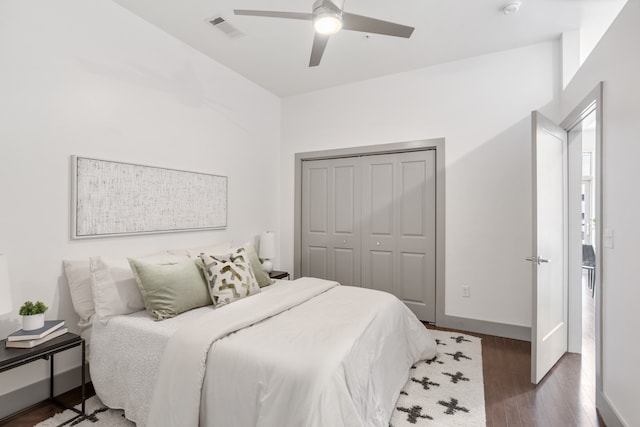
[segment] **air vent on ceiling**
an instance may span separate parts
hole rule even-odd
[[[240,31],[235,27],[223,18],[219,16],[213,19],[209,20],[209,23],[229,37],[235,39],[246,35]]]

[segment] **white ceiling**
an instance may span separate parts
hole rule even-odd
[[[559,38],[562,32],[576,30],[587,25],[598,27],[599,20],[608,19],[607,25],[627,0],[523,0],[518,14],[506,15],[501,11],[510,0],[345,0],[344,11],[416,27],[412,37],[407,39],[343,31],[331,37],[319,67],[307,67],[314,33],[311,22],[296,20],[233,15],[233,9],[246,9],[303,12],[311,12],[312,0],[113,0],[139,16],[279,96],[287,96],[414,69]],[[243,37],[231,39],[207,21],[219,15],[244,33]]]

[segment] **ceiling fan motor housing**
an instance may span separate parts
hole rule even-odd
[[[328,12],[332,12],[340,14],[342,13],[342,10],[336,5],[333,2],[325,0],[315,0],[312,7],[312,13],[316,14]]]
[[[342,21],[342,11],[330,1],[322,0],[316,0],[313,5],[313,22],[315,30],[320,34],[328,35],[336,33],[342,29],[343,22]]]

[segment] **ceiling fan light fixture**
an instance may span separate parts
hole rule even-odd
[[[338,32],[342,29],[342,17],[338,13],[331,11],[326,11],[318,14],[314,17],[313,22],[315,31],[320,34],[329,35],[334,34]]]

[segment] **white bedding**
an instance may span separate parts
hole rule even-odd
[[[400,301],[386,293],[338,285],[299,305],[215,341],[206,357],[207,366],[202,385],[202,404],[199,409],[200,426],[336,426],[386,426],[412,363],[435,355],[435,344],[426,329]],[[91,375],[98,395],[108,406],[125,409],[126,416],[140,425],[147,425],[153,391],[170,391],[166,385],[158,389],[157,384],[166,384],[172,374],[163,373],[161,383],[157,383],[162,355],[171,336],[184,327],[190,330],[195,319],[211,311],[211,307],[204,307],[161,322],[154,322],[144,312],[112,318],[107,325],[94,325]],[[268,295],[275,292],[288,294],[287,287],[304,286],[304,280],[300,280],[274,285],[271,291],[250,297],[251,304],[232,303],[239,309],[280,298]],[[151,417],[165,421],[165,425],[196,425],[198,421],[183,424],[179,417],[194,417],[179,413],[184,409],[161,404]],[[200,366],[186,366],[176,360],[177,372],[197,371]],[[182,384],[177,394],[168,393],[164,398],[178,403]]]

